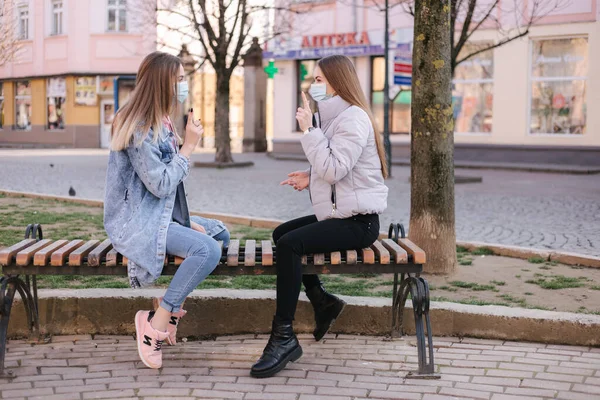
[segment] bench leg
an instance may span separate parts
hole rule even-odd
[[[418,357],[418,369],[416,372],[407,374],[406,378],[429,379],[439,379],[440,375],[435,373],[434,357],[432,332],[429,314],[430,303],[429,286],[426,280],[421,277],[409,277],[407,279],[407,286],[410,291],[413,305],[417,343]],[[426,338],[425,329],[427,330],[427,336]]]
[[[9,321],[15,294],[18,292],[25,308],[27,319],[28,328],[30,333],[29,338],[31,342],[40,343],[39,319],[37,297],[37,284],[35,276],[30,277],[26,275],[25,282],[17,276],[3,276],[0,280],[0,376],[10,376],[10,373],[5,372],[4,364],[6,352]]]
[[[9,319],[14,297],[16,290],[16,286],[14,283],[10,283],[8,277],[1,277],[0,280],[0,377],[8,377],[12,376],[12,372],[5,372],[5,358],[7,347],[7,339]]]
[[[429,314],[429,289],[427,281],[423,278],[408,275],[405,279],[403,273],[399,289],[394,288],[393,315],[392,337],[399,337],[403,335],[403,312],[409,293],[412,300],[416,334],[419,366],[417,371],[409,373],[405,378],[436,379],[440,379],[439,375],[435,373],[432,332]],[[428,333],[426,338],[425,329]]]

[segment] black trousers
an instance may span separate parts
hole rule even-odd
[[[377,240],[379,233],[379,216],[375,214],[359,215],[346,219],[331,219],[318,222],[314,215],[300,218],[284,223],[275,229],[273,237],[277,250],[277,305],[276,316],[285,323],[293,321],[302,282],[307,289],[320,285],[320,281],[317,275],[303,275],[301,259],[301,255],[366,248]]]

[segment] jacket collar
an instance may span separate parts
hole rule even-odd
[[[322,130],[326,130],[334,119],[342,112],[351,106],[351,104],[347,102],[338,95],[331,97],[330,99],[318,102],[318,106],[320,123]]]

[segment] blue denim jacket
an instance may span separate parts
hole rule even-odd
[[[154,132],[152,130],[141,144],[133,144],[123,151],[111,151],[109,155],[105,191],[104,214],[104,227],[115,249],[128,258],[128,272],[132,286],[147,286],[160,277],[163,268],[166,252],[166,241],[167,231],[172,218],[174,204],[178,185],[188,176],[190,167],[187,159],[179,154],[173,144],[173,133],[164,128],[157,142],[153,141]],[[137,132],[135,143],[139,143],[140,132]]]

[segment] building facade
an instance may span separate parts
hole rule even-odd
[[[144,0],[0,0],[2,22],[15,37],[6,45],[14,48],[14,56],[0,64],[0,146],[99,147],[108,147],[110,128],[115,108],[115,84],[119,77],[135,75],[142,58],[156,49],[156,27],[154,22],[140,15]],[[131,81],[125,80],[118,91],[121,104],[133,88]]]
[[[526,36],[478,55],[460,64],[455,71],[453,85],[455,124],[455,157],[457,161],[477,161],[600,165],[600,113],[593,113],[600,105],[600,0],[576,0],[547,14],[533,25]],[[330,54],[345,54],[353,59],[363,88],[377,119],[379,127],[383,126],[383,94],[384,81],[383,14],[365,1],[325,1],[307,3],[306,15],[296,18],[292,33],[268,43],[264,57],[272,59],[279,70],[273,81],[273,151],[277,154],[301,154],[300,137],[294,116],[300,101],[300,91],[308,91],[316,60]],[[410,154],[411,87],[401,72],[411,70],[398,65],[399,85],[394,85],[394,76],[390,76],[391,92],[390,124],[394,159],[408,159]],[[399,64],[410,63],[413,37],[413,18],[399,6],[390,11],[390,37],[391,59]],[[484,24],[470,39],[464,52],[501,41],[507,34]],[[511,27],[511,16],[498,13],[497,19],[506,21],[504,27]],[[394,65],[389,69],[394,75]]]

